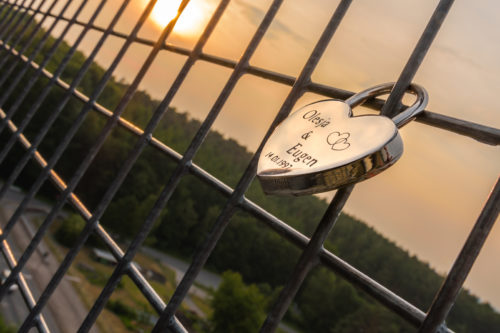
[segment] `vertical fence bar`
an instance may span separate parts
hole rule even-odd
[[[127,273],[156,311],[159,313],[165,308],[165,304],[151,286],[147,282],[135,265],[130,265]],[[112,253],[118,260],[122,258],[124,254],[123,252],[106,231],[99,224],[96,229],[96,232],[101,238]],[[78,198],[76,195],[72,194],[69,201],[79,213],[87,219],[90,219],[92,215],[89,211]],[[66,190],[66,185],[55,171],[51,171],[50,177],[56,187],[61,191]],[[40,154],[36,153],[33,158],[43,167],[48,163],[45,160]],[[175,332],[185,333],[185,330],[177,319],[175,317]],[[19,138],[22,145],[26,148],[30,147],[30,143],[22,134]],[[39,232],[43,225],[39,229],[28,247],[30,247],[41,232]],[[15,131],[16,129],[15,125],[9,120],[9,127],[11,131]],[[2,120],[5,115],[0,108],[0,116]],[[15,267],[21,266],[21,261],[19,261]]]
[[[42,237],[38,237],[38,232],[23,253],[18,263],[4,282],[0,288],[0,299],[2,299],[7,291],[9,286],[15,278],[17,274],[21,271],[35,250]],[[76,50],[76,48],[88,31],[90,25],[87,25],[75,42],[74,46],[69,51],[65,56],[56,72],[57,73],[47,85],[37,101],[30,109],[31,114],[35,112],[52,87],[55,82],[55,80],[62,72]],[[108,0],[102,0],[99,4],[91,18],[89,24],[93,22]],[[14,140],[18,140],[19,135],[21,135],[23,128],[20,127],[12,136],[10,142]],[[13,182],[5,182],[5,189],[9,189]],[[26,122],[30,117],[27,115],[23,120],[23,123],[26,127]],[[6,146],[2,152],[10,146]],[[21,168],[16,168],[17,170],[22,169],[24,163]],[[43,230],[41,227],[37,231]],[[9,177],[10,180],[13,177]]]
[[[15,8],[19,5],[23,6],[22,5],[28,0],[17,0],[14,4],[10,5],[8,9],[4,10],[6,12],[5,13],[2,18],[2,22],[0,22],[0,40],[4,38],[3,37],[5,30],[10,24],[12,22],[19,12],[19,11],[20,10]],[[4,5],[4,9],[5,7],[7,5]],[[34,0],[32,0],[33,3]]]
[[[33,308],[35,304],[35,300],[27,283],[22,273],[17,277],[17,284],[19,288],[22,297],[29,310]],[[13,268],[16,264],[16,260],[7,241],[0,241],[1,250],[3,255],[6,260],[8,266]],[[36,325],[39,332],[48,333],[50,332],[44,319],[43,315],[39,314],[36,318]]]
[[[37,55],[41,52],[47,41],[51,36],[51,33],[58,23],[60,18],[65,12],[69,7],[73,0],[67,0],[66,4],[61,11],[58,17],[53,22],[50,27],[42,38],[33,52],[31,53],[27,63],[25,65],[16,75],[14,81],[10,83],[8,88],[0,98],[0,107],[2,107],[14,91],[17,86],[21,81],[24,75],[30,68],[30,62],[34,60]],[[0,81],[1,86],[14,70],[16,68],[16,64],[12,66],[10,66],[3,78]],[[11,119],[13,113],[9,111],[7,114],[7,119]],[[5,126],[0,128],[0,134],[5,127]]]
[[[381,114],[389,117],[393,117],[398,113],[402,106],[401,101],[413,78],[417,71],[441,26],[454,1],[455,0],[440,0],[436,8],[427,25],[397,81],[381,111]]]
[[[162,116],[166,111],[177,91],[189,72],[191,68],[198,59],[206,42],[213,31],[229,2],[229,0],[223,0],[220,3],[199,39],[193,51],[189,56],[171,87],[151,118],[139,140],[134,147],[118,172],[117,176],[105,194],[93,215],[92,219],[89,223],[100,218],[104,211],[111,201],[116,192],[142,151],[150,140],[153,132],[160,120]],[[87,321],[91,323],[95,321],[97,316],[102,310],[105,304],[118,284],[122,275],[126,273],[134,256],[147,235],[150,228],[145,222],[139,235],[136,236],[129,246],[125,254],[118,264],[93,306],[87,317],[82,325],[81,329],[90,327]]]
[[[107,2],[107,0],[101,0],[98,5],[92,16],[84,27],[71,48],[67,52],[55,71],[52,77],[39,95],[37,99],[30,107],[23,119],[16,132],[12,134],[9,140],[0,153],[0,165],[2,164],[5,158],[16,141],[17,141],[18,137],[24,130],[38,110],[42,103],[48,95],[51,90],[73,56],[81,42],[88,32],[93,23],[104,6]],[[19,97],[15,104],[11,107],[13,116],[16,112],[25,96]],[[76,15],[68,24],[65,30],[69,30],[76,19]],[[43,73],[43,65],[41,65],[36,74],[39,76]],[[27,89],[25,86],[24,91],[29,91],[31,87]],[[25,166],[21,165],[20,170]],[[65,35],[66,33],[61,34]]]
[[[62,194],[60,198],[49,214],[46,219],[46,223],[51,223],[64,204],[66,199],[76,186],[79,180],[99,150],[108,135],[116,124],[118,118],[132,97],[139,84],[142,80],[171,31],[174,26],[169,24],[162,33],[158,41],[151,52],[131,85],[130,85],[115,111],[114,115],[105,126],[96,142],[87,155],[85,159],[73,176],[66,189]],[[87,224],[77,243],[66,256],[56,272],[38,300],[37,304],[21,327],[19,331],[27,331],[29,328],[33,319],[32,314],[40,311],[43,307],[63,276],[86,239],[95,226]],[[104,76],[102,88],[109,79],[112,73],[137,35],[137,34],[151,12],[157,0],[151,0],[144,11],[134,29],[118,54],[113,61],[113,63]],[[89,102],[85,108],[89,110],[92,108]],[[55,154],[51,160],[60,158]],[[101,89],[98,89],[96,95],[100,94]],[[185,0],[185,5],[190,0]],[[88,233],[86,229],[90,229]]]
[[[48,9],[43,15],[41,20],[39,22],[33,29],[30,34],[26,37],[27,41],[24,42],[22,47],[19,51],[19,54],[24,54],[28,49],[31,45],[46,19],[49,17],[49,13],[52,11],[59,0],[54,0]],[[3,45],[3,51],[7,50],[11,50],[17,47],[20,42],[21,42],[24,35],[28,30],[36,14],[32,14],[25,23],[14,43],[10,46],[6,44]],[[10,67],[7,73],[4,73],[2,79],[1,77],[0,85],[4,83],[6,77],[8,77],[12,72],[13,68],[15,68],[15,65]],[[9,57],[4,57],[0,63],[0,69],[2,69]],[[45,2],[43,0],[38,6],[37,10],[38,12]],[[17,30],[17,26],[12,32],[12,35]],[[37,44],[39,45],[42,43],[43,39]],[[24,20],[20,19],[18,23],[20,23]],[[22,14],[26,14],[29,12],[27,11]],[[0,107],[2,104],[0,102]]]
[[[141,244],[153,223],[158,217],[162,209],[168,201],[180,180],[187,170],[188,165],[190,165],[193,157],[203,141],[216,118],[236,84],[247,68],[249,60],[266,32],[281,5],[282,0],[274,0],[257,30],[231,75],[219,96],[201,126],[184,155],[182,159],[176,168],[153,208],[146,219],[145,224],[148,228],[142,228],[138,236],[142,238],[135,241]],[[156,332],[165,330],[167,325],[170,327],[173,323],[172,303],[173,297],[162,314],[153,331]],[[177,287],[176,292],[180,291],[180,286]],[[177,303],[173,307],[178,308]],[[185,274],[183,280],[186,276]]]
[[[21,95],[17,96],[15,101],[9,108],[7,114],[7,120],[11,119],[19,108],[26,97],[39,78],[45,68],[56,52],[60,44],[63,42],[66,35],[87,3],[87,0],[83,0],[75,12],[71,20],[69,21],[61,34],[47,52],[44,57],[36,72],[30,75],[29,81],[22,87]],[[3,99],[0,98],[0,106],[2,105],[2,101],[7,100],[9,96],[14,90],[30,67],[30,59],[28,59],[28,63],[25,64],[25,67],[22,72],[17,74],[17,78],[11,83],[9,88],[5,94]],[[4,122],[4,128],[0,127],[0,135],[5,127],[5,123]],[[57,20],[55,20],[51,28],[55,27]],[[68,8],[72,0],[69,0],[66,8]],[[0,163],[5,158],[0,156]],[[47,33],[49,37],[51,29]],[[26,121],[27,117],[25,117],[24,121]],[[42,47],[40,45],[40,52]]]
[[[0,3],[1,8],[0,13],[0,20],[1,18],[0,25],[0,33],[4,22],[5,24],[4,19],[9,16],[11,12],[12,13],[14,9],[22,0],[15,0],[11,2],[7,0],[1,0]]]
[[[274,332],[287,310],[303,281],[313,266],[317,263],[319,251],[324,241],[337,219],[354,186],[349,186],[339,190],[324,215],[310,241],[301,256],[287,284],[280,294],[279,298],[269,313],[261,329],[261,332]],[[342,1],[338,6],[311,55],[285,103],[280,112],[285,110],[287,115],[302,93],[309,82],[312,74],[322,56],[346,13],[352,1]],[[278,115],[274,122],[253,158],[253,165],[250,175],[254,177],[257,160],[264,145],[273,130],[282,119],[280,120]],[[250,183],[246,185],[248,187]]]
[[[101,79],[89,100],[84,106],[61,142],[54,152],[51,158],[38,177],[13,215],[7,224],[4,228],[4,235],[8,234],[19,217],[45,181],[54,166],[62,155],[71,140],[79,128],[98,97],[103,90],[109,79],[137,35],[138,32],[147,18],[157,0],[151,0],[138,21],[132,32],[127,38],[125,43],[122,47],[112,63]],[[69,94],[67,100],[66,98],[61,105],[63,108],[70,96]],[[98,44],[99,48],[103,44]]]
[[[0,52],[2,52],[6,45],[4,44],[8,43],[13,36],[17,28],[21,23],[23,19],[27,14],[28,10],[22,11],[19,6],[16,10],[14,5],[11,10],[12,11],[11,15],[8,20],[3,23],[0,34],[0,39],[2,39],[3,43],[2,47],[0,48]],[[35,0],[31,0],[30,4],[27,6],[30,7],[35,3]],[[29,0],[22,0],[21,6],[22,5]],[[41,6],[37,8],[39,10]],[[17,21],[15,21],[16,19],[17,17]]]
[[[211,231],[200,248],[196,253],[189,267],[162,315],[154,328],[153,332],[160,332],[168,327],[169,322],[182,302],[195,279],[205,264],[233,214],[236,207],[243,197],[245,192],[255,175],[256,162],[264,144],[274,128],[290,111],[293,105],[302,94],[305,88],[310,83],[310,76],[340,21],[335,21],[344,15],[352,1],[342,1],[334,14],[335,20],[334,24],[331,19],[328,26],[323,33],[312,54],[306,64],[293,88],[265,136],[239,182],[215,223]],[[186,155],[182,158],[185,159]]]
[[[424,321],[418,332],[420,333],[435,332],[444,321],[454,303],[457,296],[480,251],[500,212],[500,177],[499,177],[483,209],[467,239],[460,253],[455,261],[440,290],[436,296]]]
[[[32,144],[23,156],[16,169],[12,171],[7,180],[0,190],[0,200],[2,199],[9,187],[13,184],[40,144],[54,122],[67,104],[86,73],[92,64],[96,56],[111,33],[131,0],[124,0],[121,6],[118,10],[94,48],[92,52],[81,67],[61,100],[59,104],[47,119],[36,136]],[[7,224],[5,229],[10,229],[9,224],[14,223],[19,217],[25,207],[38,190],[44,180],[40,176],[30,189],[28,194]],[[86,111],[82,111],[77,118],[74,125],[70,131],[76,131],[79,125],[75,123],[82,122]],[[68,133],[64,138],[70,140],[73,134]],[[49,173],[49,170],[44,171]],[[92,104],[90,101],[87,102]]]
[[[37,138],[39,143],[47,132],[51,124],[62,110],[85,73],[90,66],[94,58],[111,32],[118,21],[130,0],[125,0],[122,5],[111,22],[109,26],[95,47],[92,53],[80,70],[73,82],[65,97],[51,119],[45,124]],[[52,159],[45,167],[42,173],[18,207],[13,215],[9,220],[4,229],[4,233],[12,228],[21,215],[24,210],[27,206],[45,180],[46,176],[51,174],[52,167],[50,163],[55,164],[58,159]],[[45,219],[29,246],[32,252],[41,240],[45,232],[50,225],[51,219]],[[37,150],[32,145],[25,156],[27,161],[31,155]],[[76,132],[77,124],[75,124],[75,128],[73,132],[68,134],[63,142],[67,144],[72,135]],[[30,254],[27,252],[23,262],[23,266],[29,258]],[[9,188],[5,186],[2,189],[3,193]],[[78,121],[83,122],[83,117]],[[22,267],[17,268],[19,272]],[[64,148],[62,146],[60,154]],[[80,115],[85,114],[81,111]],[[128,38],[131,41],[133,37]],[[93,104],[90,100],[88,103]],[[0,289],[0,297],[2,290]],[[5,288],[3,292],[5,295]]]
[[[262,333],[269,333],[275,331],[290,305],[303,282],[312,268],[320,261],[318,255],[326,238],[336,222],[340,214],[342,209],[350,195],[355,185],[351,185],[346,187],[339,189],[329,206],[317,227],[306,248],[303,252],[288,282],[281,292],[277,301],[269,313],[260,331]]]
[[[265,17],[234,70],[214,105],[199,130],[183,158],[183,159],[174,172],[148,216],[144,224],[145,225],[151,226],[170,197],[183,174],[185,173],[187,165],[191,164],[191,159],[204,138],[207,134],[209,129],[228,97],[230,93],[235,86],[238,80],[247,68],[249,60],[270,24],[281,4],[282,0],[275,0],[268,11]],[[141,230],[138,236],[140,237],[150,230]],[[173,316],[168,315],[169,324],[171,325]],[[165,312],[163,312],[159,322],[165,317]],[[156,324],[154,331],[158,331],[158,324]]]
[[[164,99],[157,108],[145,129],[92,215],[72,192],[91,163],[108,135],[121,119],[121,114],[159,51],[165,47],[165,41],[173,25],[189,0],[184,0],[173,24],[166,27],[141,69],[116,108],[96,141],[67,185],[56,182],[62,194],[18,262],[13,257],[9,259],[10,248],[5,238],[48,176],[53,180],[58,177],[53,168],[90,110],[94,108],[102,112],[96,105],[96,101],[127,48],[134,42],[145,43],[137,38],[137,31],[125,36],[108,28],[94,50],[96,54],[110,32],[127,40],[125,44],[102,79],[89,99],[82,99],[85,105],[49,162],[40,163],[41,156],[35,151],[75,90],[92,61],[87,61],[69,88],[64,100],[43,126],[32,145],[25,145],[28,150],[0,190],[0,201],[31,157],[36,159],[44,169],[10,219],[0,237],[2,251],[12,269],[10,276],[0,287],[0,299],[4,296],[8,286],[17,281],[30,311],[20,330],[24,333],[35,323],[41,332],[46,330],[41,311],[89,235],[94,231],[105,240],[119,262],[78,332],[88,332],[123,275],[128,274],[158,311],[164,310],[153,331],[158,332],[168,328],[181,332],[185,331],[174,315],[224,231],[235,211],[243,207],[244,195],[254,178],[258,155],[275,126],[287,116],[298,99],[311,85],[310,77],[342,18],[352,1],[342,0],[266,134],[235,189],[230,196],[209,234],[196,254],[181,282],[167,306],[152,295],[153,291],[131,262],[152,228],[153,224],[177,187],[182,177],[194,168],[192,161],[212,125],[241,76],[249,72],[249,60],[272,21],[283,0],[275,0],[248,46],[214,105],[178,164],[140,230],[124,254],[99,224],[99,220],[146,145],[153,140],[152,133],[195,61],[202,57],[202,36],[194,49],[188,53],[188,59]],[[13,134],[0,153],[0,165],[15,142],[24,140],[23,131],[55,83],[60,84],[59,77],[79,42],[69,51],[38,98],[34,108],[30,109],[18,128],[10,120],[36,81],[43,71],[58,46],[53,46],[37,68],[33,62],[54,27],[63,17],[64,12],[72,0],[68,0],[59,16],[51,13],[59,0],[54,0],[40,22],[28,37],[20,52],[13,51],[32,25],[32,21],[47,0],[42,0],[30,16],[36,0],[32,0],[27,8],[22,7],[29,0],[17,0],[12,3],[0,0],[3,4],[1,14],[0,35],[8,35],[8,39],[1,41],[1,51],[24,61],[23,54],[33,42],[44,20],[49,16],[55,17],[53,24],[32,52],[21,73],[14,78],[14,82],[0,98],[0,106],[6,102],[30,66],[36,67],[36,72],[6,115],[0,108],[0,115],[3,119],[0,132],[8,125]],[[63,261],[36,305],[21,272],[27,261],[67,199],[72,203],[87,220],[87,224],[78,241]],[[433,332],[439,329],[448,314],[465,279],[499,213],[500,199],[500,178],[494,189],[420,328],[420,332]],[[288,282],[262,328],[261,333],[274,331],[310,270],[324,255],[323,243],[353,188],[349,186],[339,190],[302,254]],[[400,110],[402,96],[413,78],[454,0],[441,0],[435,10],[382,110],[383,115],[393,116]],[[71,26],[76,23],[77,15],[86,3],[82,3],[56,43],[60,43]],[[1,79],[0,86],[12,75],[14,64]],[[84,24],[84,32],[91,28],[93,19]],[[222,0],[219,9],[226,6],[229,0]],[[149,11],[157,0],[151,0],[148,5]],[[5,57],[0,62],[0,68],[9,59]],[[17,35],[16,40],[12,45],[7,43]]]

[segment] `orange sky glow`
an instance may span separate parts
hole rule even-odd
[[[380,175],[357,185],[346,207],[347,212],[361,219],[403,248],[427,262],[442,275],[449,270],[499,174],[500,166],[500,148],[481,144],[471,139],[413,122],[401,130],[406,150],[398,163]],[[500,124],[497,95],[500,90],[500,46],[492,41],[500,40],[500,3],[491,0],[478,6],[471,2],[456,2],[414,80],[428,90],[430,98],[428,110],[498,128]],[[438,1],[365,1],[353,3],[313,75],[313,81],[357,92],[376,84],[396,80],[434,9]],[[251,60],[252,65],[297,76],[338,2],[295,0],[284,2],[273,24]],[[291,88],[250,76],[244,76],[225,105],[214,127],[228,137],[232,137],[251,150],[255,149]],[[206,53],[237,60],[244,50],[271,1],[233,0],[204,49]],[[210,109],[230,74],[231,70],[199,61],[194,67],[172,103],[180,111],[187,111],[192,117],[203,119]],[[500,265],[497,258],[500,251],[500,227],[497,222],[466,282],[472,292],[500,309]],[[192,49],[218,2],[214,0],[192,0],[181,16],[168,43]],[[184,56],[162,52],[140,87],[159,99],[163,97],[185,60]],[[161,30],[175,15],[180,1],[160,0],[153,12],[150,20],[140,32],[141,37],[156,39]],[[135,46],[116,72],[116,77],[131,81],[149,51],[147,47]],[[140,11],[146,4],[146,0],[135,0],[118,26],[118,31],[129,32]],[[105,67],[122,41],[111,38],[98,60]],[[105,26],[118,5],[113,1],[106,6],[107,14],[98,18],[98,25]],[[323,97],[305,93],[294,109]],[[89,50],[97,38],[89,38],[84,50]],[[362,109],[355,109],[354,113],[372,112]]]

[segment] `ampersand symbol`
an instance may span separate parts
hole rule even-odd
[[[337,151],[341,151],[346,149],[350,147],[350,143],[348,141],[349,136],[350,138],[350,133],[346,132],[344,133],[337,132],[333,132],[328,135],[327,140],[327,144],[331,145],[331,149]]]
[[[314,131],[310,131],[306,133],[301,136],[303,138],[301,139],[307,140],[313,132]]]

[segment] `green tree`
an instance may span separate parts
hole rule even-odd
[[[360,332],[367,333],[377,333],[381,332],[386,333],[406,333],[415,332],[415,329],[391,312],[378,304],[370,304],[366,302],[358,310],[347,315],[340,319],[339,322],[328,332],[335,333],[356,333]]]
[[[80,234],[86,225],[86,221],[78,214],[71,214],[65,219],[64,219],[55,232],[54,236],[57,241],[62,245],[68,247],[72,247],[76,242]],[[86,243],[91,246],[103,247],[104,243],[99,237],[94,234],[91,234]]]
[[[265,316],[264,310],[266,307],[266,299],[260,292],[257,286],[253,284],[247,286],[243,281],[240,274],[230,271],[226,271],[222,276],[222,281],[212,300],[213,314],[211,319],[213,327],[212,333],[245,333],[256,332],[261,325]]]
[[[332,332],[337,323],[350,314],[356,312],[365,302],[351,285],[344,281],[338,278],[332,273],[323,268],[319,268],[312,272],[311,276],[307,280],[297,300],[298,306],[302,314],[303,323],[302,326],[309,332]]]
[[[73,214],[64,219],[56,231],[54,236],[59,243],[67,247],[74,245],[77,240],[78,236],[85,226],[85,222],[81,216],[77,214]]]

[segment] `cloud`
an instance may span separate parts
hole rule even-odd
[[[268,37],[275,40],[280,38],[282,35],[286,35],[298,42],[302,42],[306,40],[303,36],[298,33],[284,23],[277,19],[274,19],[272,24],[268,32]],[[253,24],[257,26],[260,24],[262,20],[265,15],[266,11],[251,3],[241,0],[235,1],[240,7],[241,13]]]
[[[457,48],[450,47],[443,44],[436,44],[434,47],[438,50],[444,55],[448,55],[450,57],[454,58],[465,65],[472,67],[476,70],[481,71],[485,71],[486,69],[483,64],[477,61],[471,56],[467,56],[458,51]]]

